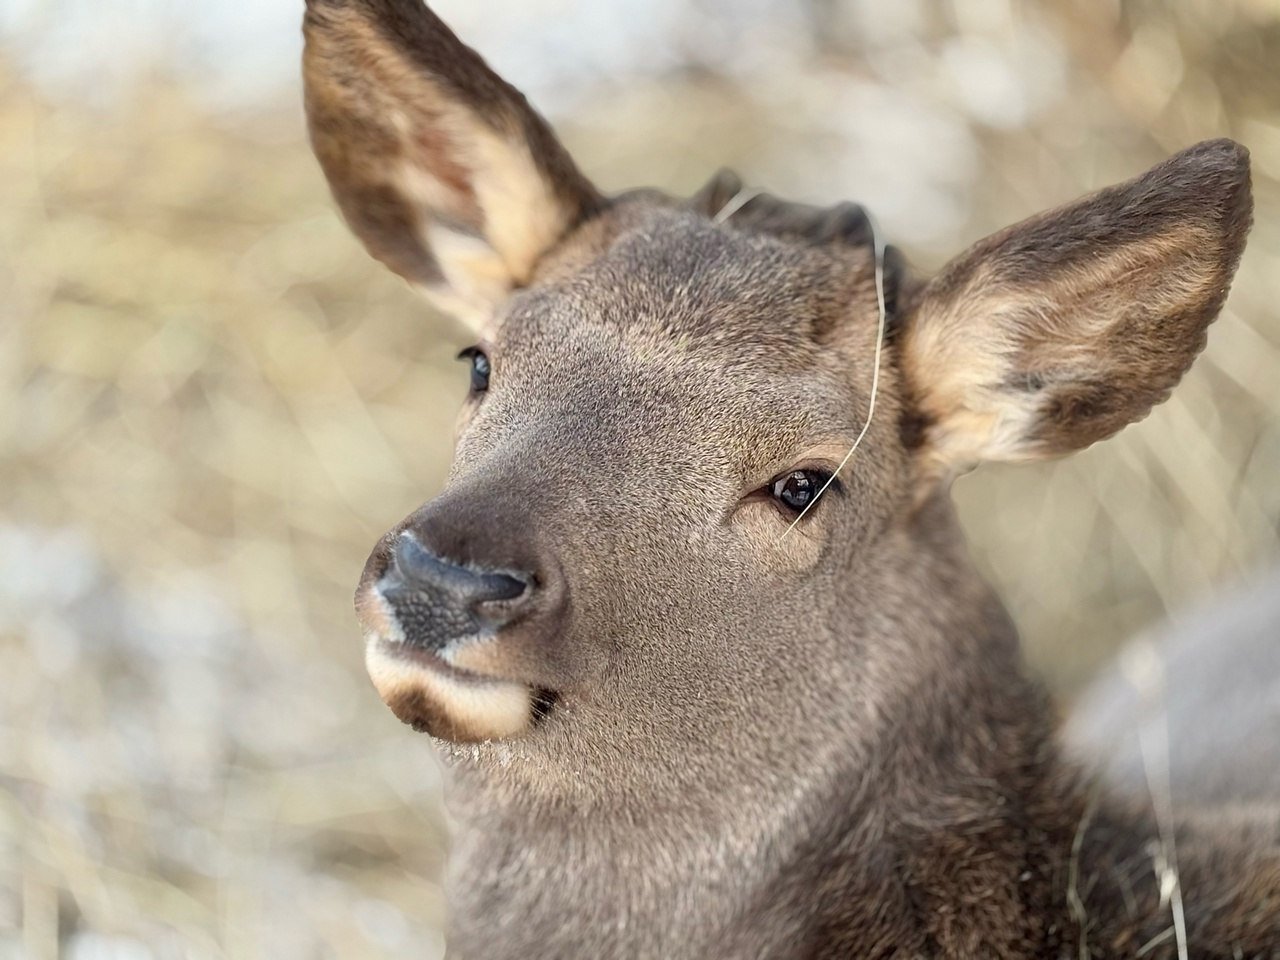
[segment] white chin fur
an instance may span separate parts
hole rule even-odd
[[[532,721],[532,693],[526,685],[500,680],[452,676],[443,665],[438,669],[396,655],[396,641],[369,637],[366,648],[366,666],[377,692],[400,719],[443,739],[461,742],[472,742],[510,737],[526,731]]]

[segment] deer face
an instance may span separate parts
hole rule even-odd
[[[370,631],[369,668],[395,712],[443,737],[479,739],[524,732],[552,700],[567,719],[599,705],[613,716],[633,715],[655,701],[733,692],[751,674],[780,670],[804,655],[805,638],[790,631],[846,554],[883,527],[906,487],[892,411],[876,432],[876,453],[839,479],[789,536],[788,529],[849,448],[866,410],[878,312],[866,247],[812,247],[716,226],[703,213],[637,200],[619,204],[567,244],[525,289],[513,294],[482,332],[472,355],[473,389],[462,414],[452,475],[444,492],[390,533],[370,560],[358,601]]]
[[[911,622],[939,598],[912,596],[906,572],[921,559],[920,511],[947,477],[984,459],[1015,460],[1062,454],[1111,434],[1161,400],[1189,365],[1224,297],[1249,224],[1248,170],[1242,149],[1224,141],[1198,146],[1135,180],[982,240],[926,286],[905,284],[891,255],[885,272],[889,329],[873,422],[857,453],[811,511],[796,516],[839,466],[868,414],[879,314],[868,225],[854,207],[819,211],[758,197],[724,224],[712,219],[738,188],[724,176],[687,202],[644,191],[607,201],[590,186],[530,107],[415,0],[312,1],[307,17],[306,98],[314,146],[348,221],[377,258],[466,317],[476,332],[471,389],[459,421],[455,459],[446,490],[389,532],[371,555],[357,594],[372,680],[397,716],[449,742],[508,740],[528,757],[562,750],[698,754],[695,745],[736,730],[740,755],[762,750],[772,728],[792,731],[767,749],[798,749],[833,723],[873,737],[877,715],[936,662],[911,650]]]

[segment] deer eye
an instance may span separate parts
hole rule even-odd
[[[783,506],[796,513],[801,512],[812,503],[814,499],[831,478],[831,474],[818,470],[806,469],[790,471],[776,478],[770,483],[768,489],[771,496]]]
[[[470,382],[470,388],[473,393],[482,393],[488,390],[491,371],[489,357],[478,347],[471,347],[462,351],[459,355],[459,359],[469,359],[471,363]]]

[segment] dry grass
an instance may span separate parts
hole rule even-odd
[[[163,955],[233,956],[422,956],[439,926],[438,869],[443,848],[437,773],[421,742],[387,721],[366,693],[349,596],[366,550],[390,515],[407,511],[438,477],[452,413],[441,398],[458,374],[431,373],[453,349],[399,289],[353,252],[304,150],[292,114],[231,134],[172,91],[156,88],[111,118],[44,103],[10,78],[0,108],[0,177],[6,185],[3,341],[3,524],[0,531],[0,674],[7,678],[0,731],[6,889],[0,927],[21,915],[28,957],[53,956],[59,938],[74,951],[76,931],[146,943]],[[110,948],[89,938],[85,956]]]
[[[438,774],[424,741],[400,729],[366,688],[348,597],[373,539],[432,492],[445,470],[453,412],[465,375],[450,361],[461,336],[358,253],[333,213],[292,105],[251,116],[211,116],[176,86],[149,82],[126,104],[96,108],[55,102],[0,67],[0,677],[0,956],[384,957],[438,955],[443,835]],[[917,261],[928,267],[986,230],[1138,169],[1196,138],[1233,133],[1254,149],[1259,221],[1234,294],[1203,359],[1169,405],[1113,442],[1058,465],[982,472],[962,481],[957,492],[977,551],[1022,625],[1033,661],[1067,690],[1133,630],[1276,555],[1280,500],[1280,203],[1280,102],[1273,65],[1280,52],[1280,25],[1264,3],[1187,4],[1179,20],[1134,4],[1119,21],[1053,4],[1034,20],[1066,54],[1068,91],[1025,122],[1001,127],[965,120],[978,154],[947,189],[975,200],[936,230],[885,195]],[[882,143],[812,115],[832,76],[902,86],[894,64],[833,32],[786,89],[685,73],[584,97],[562,125],[585,165],[611,187],[646,180],[683,190],[725,161],[785,193],[844,193],[875,205],[882,183],[815,171],[828,160]],[[972,29],[935,11],[926,51]],[[917,81],[912,104],[947,104],[942,79]]]

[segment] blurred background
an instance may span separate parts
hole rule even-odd
[[[467,338],[364,255],[339,222],[305,141],[298,85],[300,0],[0,0],[0,958],[440,957],[440,872],[445,842],[439,775],[427,741],[397,724],[367,685],[349,596],[373,540],[439,487],[467,372],[450,358]],[[976,552],[1022,628],[1033,665],[1067,699],[1123,639],[1270,563],[1280,552],[1280,4],[1275,0],[650,0],[439,0],[438,12],[551,117],[586,171],[608,190],[644,183],[690,192],[725,163],[754,183],[795,199],[864,201],[919,269],[930,270],[989,230],[1138,171],[1200,138],[1233,135],[1253,151],[1257,211],[1252,240],[1206,353],[1170,402],[1116,440],[1055,465],[978,471],[955,491]]]

